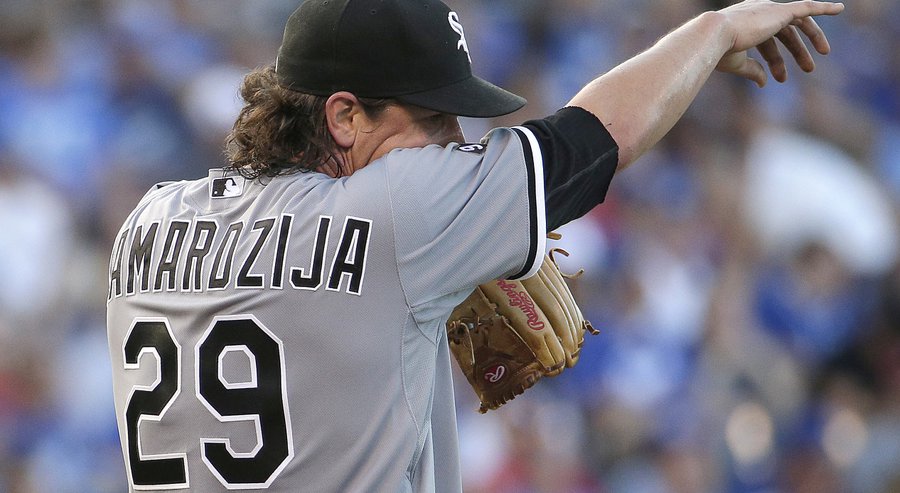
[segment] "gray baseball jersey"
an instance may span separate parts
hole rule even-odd
[[[580,216],[603,200],[618,161],[615,143],[595,116],[577,108],[566,108],[547,118],[493,131],[481,143],[395,150],[348,177],[333,179],[317,172],[278,176],[261,183],[218,169],[199,180],[158,185],[143,198],[125,222],[114,244],[109,267],[108,328],[118,426],[131,490],[177,490],[216,491],[262,489],[274,492],[424,492],[461,490],[455,412],[445,322],[451,311],[478,284],[493,279],[526,277],[540,268],[546,231]]]
[[[444,323],[450,311],[479,283],[501,277],[525,277],[539,268],[545,231],[543,174],[538,143],[528,128],[494,130],[483,143],[396,150],[350,176],[335,180],[317,172],[280,176],[263,183],[214,169],[207,178],[156,186],[140,202],[121,229],[112,253],[109,275],[108,329],[114,377],[115,403],[129,482],[133,490],[194,490],[259,489],[281,492],[312,491],[460,491],[453,392]]]

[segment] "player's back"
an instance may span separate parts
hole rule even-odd
[[[524,277],[539,269],[544,235],[540,152],[533,152],[531,130],[496,129],[480,144],[397,149],[345,178],[333,179],[318,173],[299,173],[253,182],[214,169],[206,179],[165,185],[148,193],[123,225],[112,251],[109,275],[108,327],[117,415],[130,481],[141,489],[194,489],[201,491],[259,488],[280,491],[461,491],[455,409],[445,322],[451,311],[478,284],[492,279]]]
[[[314,172],[275,178],[265,185],[214,169],[206,179],[164,185],[147,194],[123,226],[111,257],[108,321],[117,412],[130,482],[139,489],[177,489],[187,487],[201,491],[268,487],[268,491],[401,491],[411,488],[419,457],[428,435],[437,346],[434,334],[426,336],[412,319],[400,285],[385,186],[377,170],[339,181]]]

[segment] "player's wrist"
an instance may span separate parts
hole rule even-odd
[[[739,33],[728,16],[720,11],[707,11],[697,17],[695,21],[703,32],[706,33],[707,45],[715,49],[716,55],[720,58],[733,50]]]

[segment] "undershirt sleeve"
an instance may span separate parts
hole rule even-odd
[[[597,205],[603,202],[618,164],[618,146],[605,127],[595,115],[579,107],[566,107],[546,118],[529,121],[514,129],[523,141],[523,146],[531,138],[535,139],[543,157],[544,195],[546,214],[546,229],[550,231],[584,215]]]

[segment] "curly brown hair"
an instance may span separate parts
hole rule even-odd
[[[278,175],[314,171],[322,165],[341,173],[336,157],[338,147],[328,130],[324,108],[328,97],[299,92],[279,85],[273,65],[254,70],[245,77],[240,89],[240,95],[245,102],[225,143],[225,153],[230,163],[230,167],[249,180],[264,177],[270,178]],[[358,98],[367,114],[375,118],[390,103],[388,99]]]

